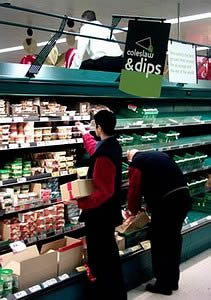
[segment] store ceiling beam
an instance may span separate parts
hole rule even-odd
[[[5,8],[14,9],[12,10],[17,10],[34,14],[42,15],[44,16],[56,18],[63,19],[65,19],[80,23],[85,24],[90,24],[94,26],[102,27],[105,28],[112,29],[112,26],[100,24],[95,24],[93,25],[91,22],[81,19],[63,15],[49,13],[32,9],[30,9],[22,7],[16,6],[10,4],[6,4],[2,3],[4,4],[0,4],[0,7]],[[123,28],[115,28],[124,32],[127,32],[127,30]]]
[[[99,40],[115,43],[125,44],[125,42],[123,41],[114,40],[110,40],[102,38],[85,35],[81,35],[80,33],[76,33],[67,31],[60,31],[55,29],[43,27],[32,25],[30,25],[30,28],[33,29],[41,31],[49,32],[54,33],[61,33],[61,34],[77,36]],[[25,24],[12,22],[0,20],[0,24],[8,26],[18,27],[23,28],[29,28],[29,25]]]

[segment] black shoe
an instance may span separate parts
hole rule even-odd
[[[173,285],[171,286],[172,290],[176,291],[176,290],[180,289],[179,288],[178,284]]]
[[[148,291],[152,293],[156,293],[166,295],[172,295],[172,289],[160,286],[157,284],[147,284],[146,289],[146,291]]]

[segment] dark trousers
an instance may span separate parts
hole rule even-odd
[[[179,269],[181,257],[182,242],[182,238],[181,231],[184,220],[191,205],[190,199],[188,191],[179,191],[173,195],[169,196],[168,199],[162,200],[159,201],[159,206],[158,206],[152,210],[151,220],[150,237],[151,241],[152,263],[154,275],[157,280],[157,283],[166,288],[172,289],[178,285],[180,274],[180,269]]]
[[[109,222],[96,222],[90,221],[92,222],[85,222],[86,228],[87,247],[88,255],[88,263],[91,270],[93,274],[96,278],[96,283],[91,287],[91,283],[90,286],[89,295],[87,299],[114,300],[126,300],[127,296],[122,273],[121,265],[118,248],[115,240],[114,233],[114,227],[108,225]]]
[[[82,62],[80,69],[93,70],[99,71],[116,72],[121,72],[121,70],[123,67],[123,58],[122,56],[118,57],[114,57],[104,56],[96,60],[89,59],[85,61]]]

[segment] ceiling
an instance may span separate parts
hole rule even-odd
[[[61,14],[65,14],[80,18],[82,12],[87,9],[95,10],[99,20],[106,24],[111,24],[111,14],[118,14],[141,15],[159,17],[164,17],[168,19],[177,17],[177,2],[180,2],[181,10],[181,16],[185,16],[208,12],[211,12],[211,0],[152,0],[143,1],[141,0],[103,0],[85,0],[87,1],[78,0],[0,0],[0,3],[9,2],[14,5],[49,12]],[[181,24],[181,39],[202,44],[211,44],[211,18],[206,20],[190,22]],[[54,18],[45,17],[16,11],[4,8],[0,8],[0,20],[9,21],[31,25],[38,25],[58,29],[60,21]],[[21,45],[26,36],[26,30],[18,28],[6,26],[0,24],[0,49]],[[17,52],[0,53],[0,61],[18,62],[23,55],[24,51],[15,51]],[[37,42],[49,40],[50,33],[35,31],[33,36]],[[172,24],[171,37],[177,38],[177,26]],[[60,52],[64,52],[68,47],[65,43],[58,46]],[[125,37],[121,36],[117,37],[121,39]],[[128,24],[121,24],[122,27]]]

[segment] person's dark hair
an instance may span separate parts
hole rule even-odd
[[[82,15],[82,19],[86,19],[86,20],[91,22],[92,21],[96,21],[96,16],[95,12],[90,10],[85,10],[87,11],[84,11]]]
[[[100,125],[105,134],[109,135],[113,135],[114,134],[114,130],[116,125],[116,118],[113,112],[112,112],[108,110],[100,110],[99,112],[95,114],[94,118],[96,126]]]

